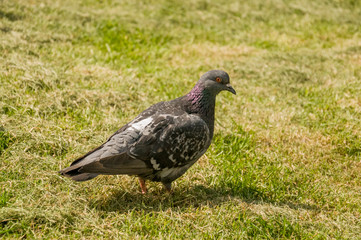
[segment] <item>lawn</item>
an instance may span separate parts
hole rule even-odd
[[[1,0],[0,6],[0,239],[235,239],[360,239],[361,222],[361,0],[311,0],[181,1],[43,0]],[[79,184],[59,175],[57,171],[67,166],[76,158],[102,143],[119,128],[153,103],[173,99],[188,92],[203,73],[212,69],[222,69],[228,72],[237,96],[224,91],[217,97],[215,134],[212,145],[203,157],[182,177],[175,182],[173,194],[166,194],[159,183],[149,183],[149,193],[142,195],[136,178],[127,176],[103,176]]]

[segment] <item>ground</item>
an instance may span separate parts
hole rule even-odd
[[[37,239],[132,239],[359,239],[361,208],[361,0],[315,0],[179,1],[139,1],[1,0],[0,6],[0,236],[4,239],[28,238]],[[222,69],[228,72],[237,95],[223,92],[217,97],[215,135],[211,147],[195,166],[174,183],[174,194],[166,194],[158,183],[149,183],[149,194],[142,195],[136,178],[125,176],[102,176],[84,183],[74,182],[59,175],[57,171],[67,166],[76,158],[102,143],[114,132],[151,104],[175,98],[188,92],[203,73],[212,69]]]

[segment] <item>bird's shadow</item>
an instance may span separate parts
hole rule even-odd
[[[122,190],[114,190],[111,194],[100,199],[94,199],[89,202],[90,207],[100,211],[113,212],[128,212],[133,210],[147,212],[156,212],[163,211],[170,208],[174,211],[182,211],[186,209],[192,208],[196,209],[202,206],[215,207],[227,202],[241,202],[249,204],[274,204],[281,207],[287,207],[295,210],[299,209],[317,211],[319,210],[318,206],[291,202],[278,202],[270,199],[256,189],[250,188],[243,189],[243,192],[248,194],[237,194],[220,189],[216,187],[205,187],[202,185],[196,185],[188,189],[179,189],[170,194],[160,190],[151,192],[143,195],[139,191],[129,192]]]

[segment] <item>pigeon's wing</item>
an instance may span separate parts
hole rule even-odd
[[[108,174],[113,175],[120,174],[135,175],[151,173],[152,169],[147,166],[144,161],[138,160],[130,157],[126,153],[118,154],[100,159],[89,164],[85,165],[79,169],[79,172],[88,173]]]
[[[83,181],[88,180],[100,174],[123,174],[134,175],[150,173],[152,170],[144,161],[133,158],[128,153],[128,146],[139,139],[142,135],[142,131],[149,123],[150,125],[152,119],[146,118],[128,124],[121,128],[121,131],[117,131],[117,133],[111,136],[104,144],[74,161],[71,166],[60,171],[61,174],[78,181]]]
[[[150,107],[141,113],[132,121],[121,128],[110,137],[105,143],[77,159],[70,166],[58,172],[77,181],[85,181],[93,178],[100,174],[127,174],[131,175],[146,174],[152,171],[152,168],[143,161],[135,158],[128,154],[128,146],[134,143],[142,136],[144,128],[151,124],[153,116],[157,115],[159,111],[166,110],[170,110],[172,106],[166,102],[160,102]]]
[[[169,115],[160,115],[154,120],[152,124],[147,126],[138,141],[129,146],[129,155],[146,162],[151,165],[154,170],[161,170],[165,168],[181,167],[194,162],[206,151],[210,143],[210,133],[207,124],[199,117],[195,115],[183,114],[179,116]]]
[[[60,171],[60,173],[73,179],[79,181],[83,181],[88,180],[100,174],[109,174],[113,175],[117,174],[138,175],[146,176],[151,174],[155,171],[170,167],[178,167],[186,165],[193,161],[197,160],[207,149],[210,141],[208,128],[205,122],[200,118],[196,116],[183,113],[182,115],[162,114],[158,114],[139,119],[128,124],[115,134],[109,138],[107,142],[73,162],[71,166]]]

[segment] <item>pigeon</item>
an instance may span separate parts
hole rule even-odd
[[[214,131],[215,107],[216,95],[223,90],[236,94],[235,90],[230,84],[230,76],[223,70],[212,70],[203,74],[191,91],[186,95],[169,101],[156,103],[142,112],[133,120],[122,127],[111,136],[105,143],[75,160],[69,167],[62,169],[59,173],[76,181],[86,181],[101,175],[131,175],[138,176],[141,190],[144,195],[147,191],[145,181],[148,180],[162,183],[166,191],[171,192],[171,183],[184,174],[206,151],[210,145]]]

